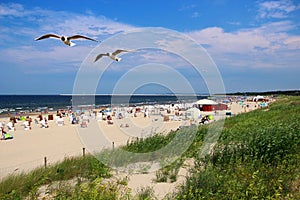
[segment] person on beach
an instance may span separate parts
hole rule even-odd
[[[206,115],[203,117],[202,118],[200,122],[200,124],[205,124],[209,122],[209,120],[210,120],[208,115]]]
[[[10,120],[7,124],[7,126],[10,132],[11,131],[15,131],[17,129],[14,127],[14,123],[11,121]]]
[[[5,139],[5,135],[6,131],[5,132],[4,127],[1,127],[1,140]]]
[[[41,128],[48,128],[48,126],[49,128],[48,123],[46,118],[42,118],[41,122],[40,120]]]
[[[39,121],[42,121],[43,120],[43,116],[41,114],[39,115],[38,116]]]
[[[4,129],[4,125],[2,128],[1,126],[1,138],[0,139],[2,140],[13,139],[13,136],[12,135],[7,133]]]
[[[27,122],[28,122],[29,129],[31,129],[32,118],[28,116],[27,116],[25,120]]]
[[[74,124],[78,124],[78,122],[75,116],[72,117],[72,122],[70,123]]]

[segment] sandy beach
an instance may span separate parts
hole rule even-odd
[[[40,166],[44,165],[44,157],[47,157],[48,164],[56,162],[62,159],[67,156],[72,156],[79,155],[82,151],[82,146],[81,142],[78,137],[76,131],[76,127],[67,124],[64,126],[59,126],[53,121],[49,121],[49,128],[40,128],[40,125],[32,123],[32,130],[24,130],[23,123],[21,122],[16,123],[16,131],[8,132],[13,135],[14,138],[10,140],[1,140],[0,151],[0,175],[1,177],[5,176],[9,173],[20,171],[26,171],[34,168]]]
[[[167,133],[172,130],[176,130],[182,123],[181,121],[176,121],[162,122],[162,117],[156,117],[160,118],[160,122],[153,123],[152,118],[146,118],[141,115],[143,114],[138,114],[137,117],[131,117],[127,119],[119,119],[113,118],[113,124],[109,125],[106,121],[98,121],[95,119],[91,119],[90,123],[88,123],[88,128],[81,128],[80,124],[72,125],[68,117],[63,117],[64,125],[60,126],[53,120],[48,120],[49,128],[41,128],[41,124],[35,124],[33,121],[31,130],[24,130],[23,121],[18,121],[15,125],[16,130],[7,132],[13,136],[13,139],[3,140],[0,141],[0,177],[2,178],[12,173],[17,173],[23,171],[27,171],[44,165],[44,158],[47,157],[47,164],[51,164],[64,159],[65,157],[82,155],[84,147],[88,153],[103,148],[110,148],[113,141],[115,147],[126,144],[129,139],[143,136],[144,137],[155,132],[160,133]],[[93,144],[88,143],[94,139],[90,140],[89,136],[92,136],[91,130],[99,130],[105,134],[105,138],[102,138],[103,143],[96,142],[97,148],[93,149]],[[9,120],[9,118],[1,118],[5,125]],[[131,126],[122,128],[121,125],[129,124]],[[154,128],[156,123],[159,128]],[[95,129],[90,128],[95,125]],[[104,140],[109,142],[105,143]]]

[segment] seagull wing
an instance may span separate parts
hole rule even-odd
[[[97,56],[94,61],[95,62],[104,56],[108,56],[105,54],[101,54],[97,55]]]
[[[57,35],[53,34],[46,34],[40,37],[35,39],[36,41],[39,40],[45,39],[48,38],[52,38],[50,37],[55,38],[56,38],[60,39],[61,37]]]
[[[85,39],[93,41],[98,42],[97,40],[84,36],[80,35],[75,35],[68,37],[69,40],[76,39]]]
[[[119,49],[117,50],[111,54],[114,55],[114,56],[122,52],[128,52],[130,51],[126,50]]]

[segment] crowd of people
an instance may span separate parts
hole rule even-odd
[[[57,126],[64,126],[65,124],[65,118],[69,118],[70,125],[71,124],[75,125],[80,124],[82,128],[83,127],[87,127],[87,126],[89,122],[89,116],[88,116],[83,112],[74,112],[70,110],[65,110],[61,109],[63,110],[57,110],[56,114],[54,113],[50,113],[44,114],[42,113],[38,114],[34,119],[33,116],[35,115],[28,116],[24,116],[18,115],[10,117],[9,116],[8,123],[4,120],[0,122],[1,136],[0,140],[1,139],[11,139],[13,138],[11,134],[13,132],[17,130],[16,125],[17,124],[19,124],[18,129],[22,127],[22,129],[26,130],[31,130],[34,124],[35,127],[45,128],[49,128],[49,121],[54,121]],[[108,119],[110,118],[107,119],[112,122],[112,118]],[[10,137],[7,136],[9,135]]]
[[[75,125],[79,125],[83,128],[88,127],[89,122],[92,118],[98,121],[106,121],[108,125],[114,124],[113,117],[117,119],[127,118],[131,117],[135,118],[138,116],[142,116],[146,118],[150,118],[150,115],[160,116],[165,117],[164,121],[168,121],[174,118],[179,119],[186,120],[187,117],[183,115],[187,109],[192,107],[194,105],[192,103],[188,104],[187,103],[183,104],[161,105],[134,106],[130,107],[99,108],[95,109],[79,110],[60,109],[55,112],[51,113],[40,113],[36,115],[32,114],[28,116],[23,116],[17,115],[9,118],[9,122],[1,122],[0,127],[2,131],[2,139],[5,138],[5,133],[16,131],[16,127],[15,124],[18,123],[17,129],[21,128],[25,130],[30,130],[34,127],[49,128],[49,121],[54,121],[57,126],[65,126],[65,120],[67,120],[68,124]],[[210,115],[206,115],[200,118],[199,124],[205,124],[213,120]],[[128,124],[123,125],[119,127],[128,127]]]

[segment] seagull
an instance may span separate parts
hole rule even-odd
[[[114,53],[110,53],[102,54],[104,53],[97,55],[97,56],[94,62],[95,62],[104,56],[108,56],[109,57],[113,60],[117,61],[118,63],[121,59],[121,58],[116,56],[116,55],[121,53],[124,52],[130,52],[127,50],[119,49],[113,52]]]
[[[49,38],[55,38],[59,39],[65,44],[69,46],[73,46],[76,44],[72,42],[71,41],[71,40],[76,39],[85,39],[93,41],[98,42],[97,40],[84,36],[80,35],[74,35],[69,37],[65,36],[59,36],[55,34],[46,34],[40,37],[35,39],[36,41]]]

